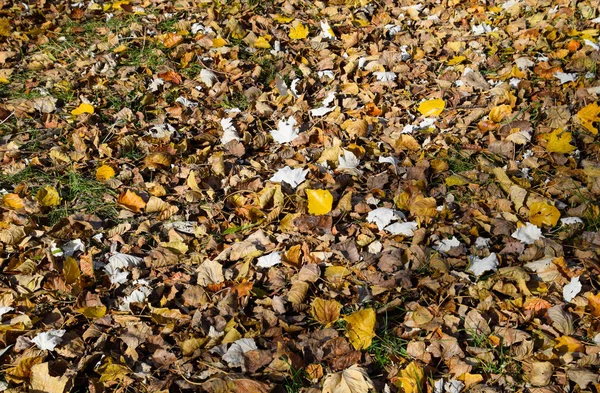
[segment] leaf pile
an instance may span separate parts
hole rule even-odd
[[[70,391],[245,392],[456,392],[600,390],[600,193],[598,76],[600,12],[597,1],[510,0],[503,2],[333,0],[325,3],[288,0],[212,2],[120,0],[112,2],[2,2],[0,8],[0,270],[0,360],[0,391],[61,393]]]

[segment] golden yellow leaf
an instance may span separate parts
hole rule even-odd
[[[442,99],[433,99],[422,102],[417,108],[420,113],[425,116],[439,116],[445,108],[445,101]]]
[[[598,130],[593,123],[600,122],[600,108],[597,102],[593,102],[583,108],[577,113],[576,118],[581,126],[582,126],[594,135],[598,134]]]
[[[546,146],[546,151],[553,153],[570,153],[577,148],[569,143],[572,141],[572,133],[564,131],[560,128],[555,130],[548,135],[548,142]]]
[[[342,305],[338,302],[334,300],[326,300],[321,298],[317,298],[312,301],[311,307],[311,313],[314,319],[322,325],[329,326],[338,320],[340,316],[340,312]]]
[[[39,189],[36,195],[36,198],[41,205],[46,207],[59,205],[61,200],[57,190],[51,186],[46,186],[46,187]]]
[[[78,106],[78,107],[71,111],[72,115],[76,116],[85,113],[93,114],[94,112],[94,107],[91,105],[87,103],[83,103]]]
[[[490,120],[496,123],[500,123],[512,113],[512,108],[508,105],[500,105],[495,107],[490,111],[489,118]]]
[[[13,193],[10,193],[3,196],[3,205],[12,209],[20,209],[24,207],[23,201],[18,195]]]
[[[555,226],[560,218],[560,214],[559,210],[555,207],[545,202],[536,202],[531,204],[530,209],[529,221],[533,224],[539,227],[542,227],[542,225]]]
[[[253,45],[254,45],[255,48],[266,49],[270,49],[271,47],[269,40],[271,39],[271,35],[266,35],[257,38]]]
[[[308,199],[308,213],[315,215],[323,215],[328,213],[331,211],[333,202],[333,197],[331,193],[327,190],[317,189],[307,189],[306,192]]]
[[[142,198],[134,192],[129,190],[119,195],[117,201],[118,203],[135,212],[140,212],[146,205]]]
[[[0,77],[0,83],[5,84],[9,84],[10,82],[10,80],[5,77],[1,76]]]
[[[212,46],[216,48],[219,48],[225,46],[227,43],[227,41],[221,37],[217,37],[212,40]]]
[[[467,389],[472,386],[482,381],[483,381],[483,376],[479,374],[472,374],[468,372],[464,374],[458,379],[465,381],[464,382]]]
[[[585,352],[585,346],[578,340],[572,337],[568,336],[561,336],[556,339],[556,343],[554,347],[556,349],[562,354],[568,353],[579,352]]]
[[[450,66],[459,64],[465,61],[467,57],[463,56],[456,56],[454,57],[448,61],[447,65],[449,65]]]
[[[80,269],[77,261],[71,256],[67,256],[63,264],[63,273],[65,280],[66,284],[71,284],[77,280],[81,274],[81,270]]]
[[[426,198],[421,195],[417,195],[411,202],[409,206],[410,211],[414,216],[419,218],[423,217],[430,218],[437,216],[437,204],[435,198]]]
[[[89,306],[87,307],[83,307],[76,310],[79,313],[83,315],[87,318],[92,319],[101,318],[105,316],[107,310],[106,306]]]
[[[304,25],[300,22],[298,21],[291,29],[289,33],[289,37],[292,39],[296,40],[303,39],[307,37],[309,33],[309,28]]]
[[[399,372],[395,385],[404,393],[420,393],[423,389],[423,384],[425,375],[423,369],[419,366],[413,361],[405,368]]]
[[[375,337],[375,333],[374,331],[376,320],[376,315],[374,309],[365,309],[353,313],[345,317],[344,319],[347,323],[347,330],[346,334],[354,348],[358,350],[366,349],[371,345],[373,337]]]
[[[456,175],[452,175],[445,179],[445,184],[449,187],[454,186],[458,186],[467,184],[467,182],[463,177]]]
[[[587,299],[588,297],[588,304],[590,308],[591,312],[592,315],[596,317],[600,317],[600,292],[596,294],[588,294]]]
[[[103,165],[99,167],[98,166],[96,173],[96,179],[99,181],[107,180],[112,178],[115,176],[115,172],[113,168],[107,165]]]
[[[180,34],[173,33],[169,32],[171,33],[164,34],[158,37],[161,41],[164,47],[167,48],[171,48],[179,44],[184,40],[183,36],[179,35]]]
[[[284,24],[286,24],[294,20],[294,18],[293,17],[289,17],[278,15],[280,14],[276,14],[274,15],[273,16],[273,20],[274,20],[279,23]]]

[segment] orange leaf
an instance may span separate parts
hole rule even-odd
[[[128,190],[124,193],[120,194],[117,200],[118,203],[135,212],[139,212],[147,205],[142,198],[134,192]]]
[[[166,81],[171,82],[177,85],[181,84],[182,82],[182,76],[173,70],[169,70],[169,71],[158,73],[158,77]]]
[[[161,35],[160,38],[162,39],[162,43],[165,48],[171,48],[179,44],[184,40],[183,36],[173,33],[166,33],[168,34]]]
[[[539,64],[534,67],[534,72],[539,76],[542,78],[547,79],[553,79],[555,74],[563,71],[561,67],[559,66],[552,67],[551,65],[546,62],[540,62]]]
[[[568,336],[562,336],[556,339],[556,345],[553,347],[558,350],[561,354],[577,352],[585,352],[585,346],[578,340],[572,337]]]
[[[588,295],[588,304],[590,308],[591,312],[592,315],[596,317],[600,317],[600,293],[599,293],[595,295],[591,294]]]
[[[3,196],[3,204],[8,207],[12,209],[20,209],[24,207],[23,201],[18,195],[13,193],[10,193]]]

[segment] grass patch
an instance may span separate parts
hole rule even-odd
[[[374,337],[371,346],[366,350],[372,357],[376,365],[382,370],[396,361],[401,358],[407,358],[409,357],[406,349],[408,341],[392,333],[389,329],[387,315],[383,324],[383,329]]]
[[[229,97],[225,97],[221,103],[221,107],[228,109],[238,108],[243,111],[247,109],[249,105],[247,98],[243,93],[239,92],[235,92]]]
[[[509,347],[504,345],[502,342],[497,346],[492,343],[487,334],[473,330],[466,331],[469,336],[468,340],[469,344],[475,347],[484,349],[490,352],[494,356],[492,361],[479,359],[479,363],[475,365],[475,370],[488,375],[495,375],[503,377],[510,377],[514,383],[521,383],[523,370],[521,365],[510,353]]]

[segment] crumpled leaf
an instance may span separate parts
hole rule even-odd
[[[139,212],[146,206],[146,202],[138,195],[134,192],[128,190],[118,196],[117,202],[130,210],[134,212]]]
[[[56,393],[63,393],[70,382],[70,378],[66,376],[51,376],[49,368],[49,364],[48,362],[42,363],[32,366],[31,371],[30,391],[33,392]]]
[[[280,182],[285,182],[293,188],[295,188],[303,182],[304,182],[309,171],[308,169],[296,168],[293,169],[288,166],[285,166],[277,171],[268,181],[279,183]]]
[[[423,368],[418,365],[414,360],[406,367],[399,372],[395,385],[405,393],[418,393],[422,391],[423,384],[425,379],[425,374]]]
[[[281,263],[281,257],[279,252],[274,252],[267,255],[258,258],[257,264],[256,264],[258,267],[267,268],[274,266]]]
[[[582,126],[591,133],[595,135],[598,134],[598,129],[594,125],[594,123],[600,122],[600,107],[597,102],[593,102],[580,109],[575,117],[578,122]]]
[[[480,277],[484,273],[488,271],[496,271],[498,267],[499,263],[496,253],[491,253],[490,255],[484,258],[480,258],[475,256],[469,256],[470,264],[468,270],[473,273],[476,277]]]
[[[58,345],[62,342],[62,338],[66,332],[66,330],[50,330],[50,331],[38,333],[31,341],[41,350],[48,350],[52,351]]]
[[[370,390],[375,388],[365,369],[362,368],[356,365],[354,365],[344,370],[333,374],[327,374],[324,380],[322,393],[368,393]]]
[[[19,196],[19,195],[13,193],[9,193],[4,195],[2,199],[3,201],[4,206],[8,207],[12,209],[20,209],[24,207],[24,205],[23,201]]]
[[[244,358],[243,354],[249,351],[258,349],[255,342],[253,338],[242,338],[234,342],[223,356],[223,360],[227,362],[230,367],[244,367]]]
[[[36,198],[40,204],[40,205],[48,207],[52,206],[56,206],[60,204],[61,199],[57,191],[54,187],[50,186],[46,186],[40,189],[39,189],[36,195]]]
[[[563,131],[560,127],[552,132],[548,136],[548,141],[546,147],[546,151],[553,153],[570,153],[577,149],[576,147],[570,144],[572,140],[572,134],[569,132]]]
[[[572,277],[570,283],[564,286],[563,289],[563,297],[565,301],[570,302],[577,296],[582,289],[582,285],[579,280],[581,276],[576,276],[578,277]]]
[[[288,143],[292,141],[298,137],[299,133],[298,127],[296,127],[297,123],[296,119],[292,115],[286,120],[282,119],[278,122],[278,126],[277,130],[272,130],[270,133],[274,140],[279,143]]]
[[[103,165],[99,167],[98,168],[96,172],[96,179],[99,181],[107,180],[112,178],[115,176],[115,172],[113,168],[108,165]]]
[[[376,321],[376,315],[374,309],[364,309],[355,312],[345,317],[344,319],[347,323],[347,330],[346,335],[355,349],[360,350],[368,348],[371,344],[375,334],[374,330]]]
[[[531,223],[527,223],[523,226],[519,227],[516,231],[511,234],[512,237],[519,240],[524,244],[533,244],[537,240],[543,237],[542,233],[538,226]]]

